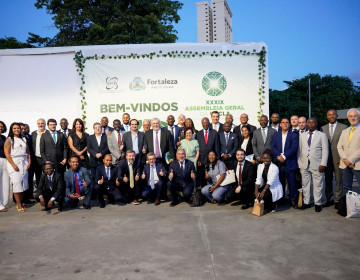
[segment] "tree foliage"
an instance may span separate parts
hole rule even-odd
[[[177,12],[184,5],[178,1],[164,0],[37,0],[35,5],[38,9],[45,8],[49,14],[53,15],[54,24],[59,31],[57,35],[53,38],[43,38],[31,32],[28,42],[42,46],[62,46],[85,45],[126,44],[149,43],[173,43],[177,40],[176,32],[172,23],[176,23],[181,19]]]
[[[320,125],[327,124],[326,113],[331,108],[338,110],[359,106],[360,87],[354,85],[352,81],[347,77],[335,76],[327,75],[322,77],[318,74],[310,74],[302,78],[292,81],[284,81],[288,86],[288,88],[282,91],[274,90],[270,90],[269,96],[270,100],[270,113],[278,112],[280,116],[289,117],[292,115],[296,115],[308,117],[309,107],[309,98],[308,96],[309,80],[310,78],[311,94],[311,116],[317,118]]]
[[[35,47],[28,43],[23,43],[19,41],[14,37],[3,37],[5,38],[0,38],[0,49],[13,49],[24,48],[28,48]]]

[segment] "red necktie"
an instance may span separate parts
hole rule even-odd
[[[240,186],[242,182],[242,171],[241,173],[242,169],[242,163],[240,163],[239,166],[239,170],[238,183],[239,187]]]
[[[80,197],[81,195],[80,188],[77,176],[78,175],[74,174],[75,176],[75,181],[76,195],[77,193]]]
[[[118,133],[118,145],[120,149],[121,143],[120,130]]]
[[[208,138],[208,132],[206,129],[205,134],[205,143],[207,146]]]

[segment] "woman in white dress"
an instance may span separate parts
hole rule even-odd
[[[6,137],[2,134],[6,132],[7,130],[6,126],[4,122],[0,121],[0,212],[6,212],[7,210],[7,206],[8,202],[10,185],[10,181],[7,170],[7,162],[4,151],[4,146],[6,139]]]
[[[21,136],[21,129],[19,123],[13,123],[10,127],[9,135],[5,142],[4,149],[5,155],[7,159],[7,169],[10,180],[13,186],[13,192],[15,197],[16,203],[16,207],[19,212],[25,212],[25,207],[21,203],[23,197],[24,191],[28,190],[28,170],[30,166],[31,160],[29,150],[27,143],[26,138]]]

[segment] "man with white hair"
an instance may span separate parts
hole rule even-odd
[[[350,123],[350,127],[342,131],[337,147],[340,157],[340,163],[339,168],[342,169],[343,181],[343,194],[345,194],[348,190],[352,190],[353,176],[355,176],[356,180],[360,185],[360,113],[358,109],[352,107],[347,113],[347,118]]]
[[[32,139],[33,150],[35,155],[35,161],[31,161],[35,164],[33,165],[36,178],[36,184],[39,185],[41,175],[44,162],[41,156],[40,149],[40,141],[41,137],[45,132],[46,124],[45,119],[41,118],[40,117],[37,121],[37,125],[38,129],[35,131],[33,131],[31,135]]]

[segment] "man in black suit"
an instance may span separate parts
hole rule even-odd
[[[137,129],[139,124],[138,120],[134,119],[133,118],[130,122],[130,131],[124,133],[123,136],[122,143],[123,147],[122,151],[125,153],[129,150],[133,150],[135,153],[136,158],[139,158],[139,162],[142,162],[142,158],[145,154],[146,152],[145,145],[144,140],[145,142],[145,134]]]
[[[170,207],[176,206],[179,202],[177,191],[182,191],[183,195],[185,201],[188,201],[194,189],[195,167],[192,161],[186,159],[186,154],[184,149],[177,149],[176,160],[170,163],[169,172],[169,176],[168,189],[171,195],[172,202],[170,203]]]
[[[70,130],[68,127],[68,120],[66,118],[62,118],[60,121],[60,125],[61,129],[59,130],[58,131],[58,132],[62,132],[66,138],[68,137]]]
[[[140,178],[139,174],[141,174],[141,168],[140,170],[139,160],[135,156],[135,152],[132,150],[128,150],[126,153],[125,159],[119,161],[118,166],[118,171],[117,175],[118,181],[120,185],[121,192],[124,199],[125,203],[129,203],[132,199],[135,206],[139,204],[138,200],[140,195],[141,189],[141,185]]]
[[[108,126],[109,121],[107,117],[106,118],[105,116],[101,118],[101,133],[102,135],[106,135],[107,136],[111,134],[111,132],[115,129],[113,128]]]
[[[218,111],[214,111],[212,112],[211,113],[211,124],[209,126],[210,129],[214,129],[215,131],[219,133],[223,132],[223,124],[219,122],[220,116]]]
[[[220,159],[220,150],[221,152],[218,134],[215,130],[209,128],[209,120],[206,116],[202,120],[202,125],[203,129],[196,134],[196,138],[199,144],[199,156],[197,174],[198,174],[197,179],[198,180],[197,185],[202,187],[207,184],[205,177],[205,166],[208,160],[208,155],[210,151],[215,151],[217,159]]]
[[[295,133],[298,134],[299,134],[300,127],[299,126],[299,117],[296,115],[292,115],[290,119],[291,126],[290,130]]]
[[[119,183],[117,177],[117,167],[112,165],[112,158],[110,154],[106,154],[103,160],[103,164],[99,165],[96,170],[96,176],[95,181],[96,181],[94,189],[95,192],[98,197],[98,200],[100,204],[100,208],[105,208],[104,194],[105,196],[106,194],[109,200],[109,203],[113,204],[117,201],[122,201],[122,196],[119,187],[117,186],[117,182],[119,186]]]
[[[174,152],[176,153],[177,147],[177,142],[179,142],[179,135],[181,131],[181,128],[178,126],[173,123],[175,123],[175,119],[173,115],[169,115],[167,118],[167,122],[168,126],[166,126],[162,129],[164,130],[168,130],[170,133],[172,137],[173,141],[174,148]]]
[[[223,132],[219,133],[219,139],[221,150],[220,155],[221,153],[221,158],[227,167],[228,169],[231,166],[235,158],[236,150],[237,150],[239,145],[238,140],[238,138],[236,134],[232,132],[230,132],[231,128],[231,123],[225,122],[223,125]]]
[[[151,122],[152,129],[145,133],[145,148],[147,153],[150,152],[154,153],[156,156],[156,162],[161,163],[166,167],[166,163],[165,156],[168,151],[170,154],[171,162],[175,157],[173,141],[170,132],[167,130],[160,130],[160,120],[157,118],[153,118]]]
[[[242,148],[236,151],[236,157],[237,161],[235,161],[231,167],[235,172],[236,181],[225,197],[225,201],[230,202],[237,198],[241,200],[243,204],[242,209],[244,210],[250,207],[253,201],[254,197],[255,183],[257,174],[256,173],[256,166],[251,163],[245,159],[245,152]]]
[[[40,153],[42,158],[44,162],[49,162],[53,164],[55,168],[55,172],[59,174],[63,177],[64,173],[66,169],[66,164],[68,152],[66,142],[66,137],[60,132],[56,131],[57,123],[55,119],[48,119],[47,124],[49,129],[41,136],[40,143]]]
[[[95,182],[96,170],[98,166],[102,164],[104,156],[109,153],[109,151],[107,141],[107,137],[106,135],[102,133],[102,128],[100,123],[96,123],[93,125],[94,133],[94,134],[89,136],[87,139],[87,150],[90,155],[89,161],[89,165],[91,170],[92,185],[95,186]]]
[[[251,138],[253,135],[253,133],[256,129],[256,127],[252,125],[251,126],[248,122],[249,119],[247,114],[246,113],[242,113],[244,114],[241,114],[240,119],[241,124],[238,126],[234,128],[234,134],[235,132],[238,136],[239,144],[242,143],[242,127],[246,125],[248,125],[250,127],[250,131],[249,132]]]
[[[33,184],[34,172],[34,164],[36,161],[35,155],[33,150],[32,139],[31,135],[29,133],[29,125],[27,124],[21,124],[21,135],[25,137],[28,145],[31,158],[31,163],[30,167],[28,171],[28,183],[29,189],[24,192],[23,203],[27,204],[31,204],[33,202],[29,199],[34,199],[33,192],[34,188]]]
[[[41,175],[40,182],[37,191],[36,199],[41,205],[43,207],[47,210],[51,210],[51,209],[55,200],[58,202],[58,210],[61,211],[63,210],[64,195],[65,185],[63,178],[60,174],[54,172],[53,165],[49,162],[44,163],[44,174]]]
[[[36,180],[36,185],[39,185],[40,178],[43,170],[43,166],[44,162],[41,156],[40,149],[40,141],[41,137],[45,131],[46,124],[45,123],[45,119],[41,118],[37,120],[37,125],[38,129],[35,131],[33,131],[31,135],[32,139],[32,144],[35,157],[35,160],[31,163],[34,164],[34,169]]]

